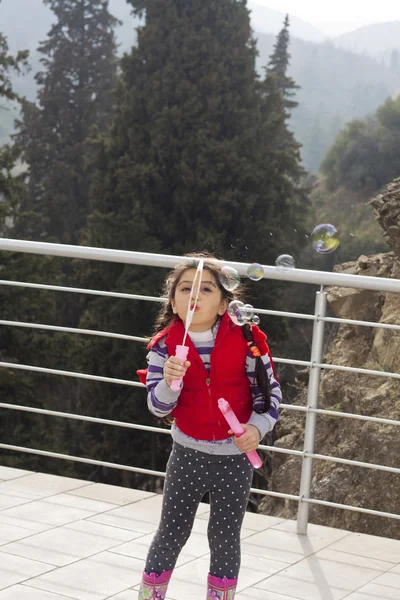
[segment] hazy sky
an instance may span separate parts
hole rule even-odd
[[[332,2],[317,0],[253,0],[253,2],[283,12],[288,12],[320,27],[325,33],[340,33],[371,23],[400,20],[400,6],[396,0],[380,0],[376,2],[367,2],[363,0],[336,0]]]

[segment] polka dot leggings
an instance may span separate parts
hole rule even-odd
[[[148,553],[145,569],[147,573],[153,572],[159,574],[174,568],[180,552],[190,536],[197,508],[205,493],[210,492],[210,516],[208,528],[208,536],[210,551],[210,574],[220,578],[226,577],[230,579],[238,577],[240,566],[240,532],[247,505],[253,474],[253,469],[245,454],[226,456],[213,455],[190,449],[174,443],[168,462],[163,495],[163,502],[160,523]]]

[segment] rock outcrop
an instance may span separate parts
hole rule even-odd
[[[383,230],[383,235],[390,248],[394,251],[397,256],[400,257],[400,178],[398,178],[386,187],[385,193],[379,195],[370,202],[374,209],[376,218]]]
[[[315,459],[313,472],[312,497],[337,503],[362,507],[398,514],[400,510],[400,475],[376,470],[344,465]],[[375,423],[338,417],[317,415],[316,453],[400,468],[400,426]],[[319,400],[319,408],[365,415],[400,421],[400,379],[327,370],[322,372]],[[400,331],[351,325],[341,325],[324,358],[324,362],[400,374]],[[384,230],[385,236],[393,251],[368,257],[362,256],[356,261],[343,264],[335,268],[336,272],[360,274],[377,277],[400,278],[400,178],[388,186],[386,192],[372,201],[376,216]],[[345,288],[333,287],[328,290],[328,301],[335,315],[342,318],[400,325],[400,294],[375,292]],[[356,531],[400,539],[399,521],[391,519],[310,504],[310,522]],[[300,485],[301,458],[272,453],[273,468],[269,483],[270,490],[298,494]],[[299,450],[303,449],[305,413],[283,410],[277,428],[277,446]],[[260,512],[287,518],[296,518],[297,502],[265,497],[260,506]],[[295,404],[306,405],[308,370],[299,373],[297,383],[299,392]]]

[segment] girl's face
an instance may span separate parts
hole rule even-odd
[[[223,315],[227,308],[227,302],[223,297],[220,289],[213,274],[205,268],[202,273],[202,279],[195,312],[189,330],[196,332],[206,331],[214,326],[218,315]],[[177,314],[185,323],[189,299],[191,308],[196,299],[190,295],[191,290],[196,273],[196,269],[190,268],[183,272],[176,287],[175,296],[171,303],[174,314]],[[197,282],[193,293],[194,296],[197,289]]]

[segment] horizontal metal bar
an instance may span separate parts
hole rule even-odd
[[[154,427],[123,422],[99,418],[62,412],[36,408],[4,403],[0,403],[0,408],[15,410],[19,410],[20,411],[72,419],[77,420],[110,425],[160,433],[166,434],[170,434],[170,430]],[[292,455],[300,457],[304,456],[304,452],[290,449],[266,445],[260,445],[258,449],[279,453]],[[329,460],[333,460],[338,462],[345,459],[335,459],[335,457],[327,457],[320,455],[316,455],[314,457]],[[392,469],[389,467],[382,467],[383,470],[387,470]],[[355,464],[355,461],[347,461],[346,463]],[[371,466],[368,462],[364,464]],[[358,464],[362,467],[362,462]]]
[[[63,376],[80,378],[90,380],[116,384],[126,385],[136,387],[141,387],[145,388],[144,384],[127,380],[111,378],[102,376],[98,376],[80,373],[67,371],[39,367],[14,363],[0,362],[0,367],[12,369],[17,369],[35,372],[39,372],[49,374],[61,375]]]
[[[350,319],[345,319],[334,317],[322,317],[311,314],[298,313],[254,308],[251,311],[257,314],[261,314],[306,320],[330,322],[341,324],[347,324],[355,326],[362,326],[400,331],[400,325],[356,320]],[[248,309],[249,313],[250,309]]]
[[[150,338],[141,337],[115,333],[77,328],[62,327],[43,324],[29,323],[13,321],[0,320],[0,325],[22,327],[45,330],[55,331],[65,333],[74,333],[128,340],[143,343],[148,343]],[[298,366],[315,367],[352,372],[368,375],[383,376],[394,378],[400,378],[400,374],[374,370],[319,363],[312,363],[309,361],[301,361],[299,360],[274,357],[274,362],[278,364],[290,364]],[[39,371],[42,368],[36,367],[29,368],[29,366],[15,365],[16,368]],[[50,370],[43,370],[43,372],[66,375],[69,372]],[[79,376],[89,379],[95,377],[79,374]],[[102,378],[96,378],[101,382]],[[107,377],[105,381],[111,381]],[[0,366],[4,366],[1,362]]]
[[[289,364],[299,366],[310,367],[308,368],[316,367],[323,368],[327,370],[336,370],[357,373],[365,375],[369,375],[393,378],[400,378],[400,373],[393,373],[385,371],[382,371],[337,365],[290,359],[283,358],[277,357],[273,357],[274,363],[281,364]]]
[[[167,473],[148,469],[145,469],[124,465],[91,459],[79,457],[57,453],[29,448],[11,445],[0,443],[0,448],[20,452],[24,452],[35,455],[44,456],[66,460],[70,460],[76,462],[118,469],[157,476],[164,477]],[[251,488],[251,492],[259,494],[294,500],[299,500],[298,496],[265,490],[261,490],[256,488]]]
[[[71,372],[17,364],[0,362],[0,367],[7,368],[14,368],[31,371],[62,375],[101,381],[138,387],[145,389],[145,385],[139,382],[130,382],[126,380],[108,378],[74,372]],[[400,422],[395,420],[387,419],[337,411],[318,409],[314,409],[303,406],[286,404],[280,404],[280,410],[286,409],[305,413],[309,411],[328,416],[333,416],[384,424],[399,426]],[[43,409],[32,409],[25,407],[27,411],[35,412],[39,412]],[[271,449],[271,447],[265,446],[259,446],[263,449]],[[15,408],[18,405],[9,405],[9,407]],[[284,452],[284,449],[274,450]],[[62,416],[63,412],[56,416]],[[0,406],[7,407],[0,403]],[[23,406],[18,409],[22,410]]]
[[[400,325],[377,322],[362,321],[358,320],[333,317],[321,317],[310,314],[270,310],[257,308],[253,308],[252,311],[257,314],[261,314],[306,320],[330,322],[341,324],[348,324],[354,326],[361,326],[385,329],[400,331]],[[249,313],[250,309],[248,309]]]
[[[54,331],[66,333],[75,333],[120,339],[132,341],[148,343],[151,338],[139,337],[116,333],[76,328],[65,327],[42,324],[14,321],[0,320],[0,325],[11,326]]]
[[[307,361],[292,359],[283,358],[277,357],[273,357],[273,359],[274,363],[287,364],[299,366],[311,367],[312,365],[311,361]]]
[[[305,456],[316,459],[323,460],[336,463],[343,464],[376,470],[400,474],[400,468],[391,467],[380,465],[373,463],[369,463],[347,459],[313,453],[305,452]]]
[[[17,410],[22,412],[26,412],[50,416],[73,419],[74,420],[89,422],[122,427],[171,435],[171,430],[162,428],[136,424],[94,417],[51,410],[6,403],[0,403],[0,409]],[[289,454],[299,456],[303,456],[303,452],[289,449],[272,446],[259,445],[259,449],[278,453]]]
[[[346,510],[374,515],[384,517],[396,519],[400,519],[400,514],[386,512],[370,509],[337,503],[326,501],[310,498],[301,498],[301,502],[307,502],[313,504],[321,505]]]
[[[260,445],[259,444],[258,449],[267,451],[271,451],[277,453],[293,455],[295,456],[302,457],[304,456],[304,452],[302,451],[285,448],[283,448],[276,446],[264,445]]]
[[[78,293],[108,297],[138,300],[152,301],[161,303],[166,301],[166,299],[158,297],[140,295],[115,292],[109,292],[98,290],[80,288],[60,286],[36,283],[20,282],[9,280],[0,280],[0,285],[11,286],[35,289],[40,289],[54,291],[61,291],[65,292]]]
[[[280,453],[293,455],[299,457],[308,457],[346,465],[355,466],[399,474],[400,472],[400,468],[386,466],[373,463],[369,463],[325,455],[318,454],[305,451],[300,451],[266,445],[260,445],[258,449]]]
[[[33,407],[28,407],[20,405],[5,403],[0,403],[0,408],[44,415],[72,419],[76,420],[128,428],[165,434],[171,435],[170,429],[166,429],[155,427],[106,419],[77,414],[68,413]],[[290,454],[299,456],[303,456],[303,452],[272,446],[266,446],[260,445],[259,448],[265,450],[286,454]]]
[[[171,430],[156,427],[105,419],[83,415],[62,412],[19,405],[4,403],[0,403],[0,408],[19,411],[71,419],[81,421],[97,423],[105,425],[109,425],[170,435]],[[271,451],[277,453],[286,454],[301,457],[305,456],[302,451],[266,445],[259,445],[259,450]],[[377,420],[386,424],[400,424],[400,422],[381,419]],[[336,459],[336,457],[324,457],[323,458],[337,462],[347,459]],[[390,467],[383,467],[383,470],[393,469]],[[376,418],[368,417],[368,420],[372,421]],[[355,464],[353,460],[345,464]],[[322,412],[318,408],[313,412]],[[324,413],[330,413],[333,411],[322,411]],[[338,416],[343,416],[343,413],[338,413]],[[322,459],[322,455],[315,456]],[[361,462],[358,466],[365,466]],[[364,463],[369,465],[371,463]],[[300,408],[305,409],[305,407]]]
[[[131,429],[140,430],[171,435],[170,429],[165,429],[158,427],[142,425],[134,423],[123,422],[107,419],[100,418],[77,414],[68,413],[32,407],[28,407],[20,405],[4,403],[0,403],[0,408],[44,415],[71,419],[81,421],[122,427]]]
[[[150,301],[162,303],[166,301],[166,298],[115,292],[108,292],[99,290],[42,284],[36,283],[20,282],[9,280],[0,280],[0,285],[55,291],[60,291],[74,293],[78,293],[108,297],[136,300]],[[260,314],[315,321],[317,319],[329,322],[333,322],[341,324],[348,324],[356,326],[368,326],[376,328],[390,329],[395,330],[400,330],[400,325],[370,322],[336,318],[332,317],[315,317],[315,315],[310,314],[254,308],[253,312]]]
[[[275,492],[268,490],[264,490],[256,488],[251,488],[250,491],[261,495],[274,497],[298,501],[300,500],[300,496],[283,493]]]
[[[393,373],[385,371],[382,371],[337,365],[332,364],[320,363],[276,357],[273,358],[274,363],[281,364],[289,364],[308,367],[310,368],[315,367],[323,368],[327,370],[335,370],[344,371],[362,374],[367,375],[379,376],[393,378],[400,378],[400,373]]]
[[[4,403],[0,403],[0,408],[32,413],[71,419],[128,428],[159,433],[170,435],[170,430],[166,429],[148,426],[111,420],[75,414],[36,408]],[[291,455],[301,457],[305,455],[319,459],[351,465],[398,473],[400,469],[375,464],[371,463],[367,463],[323,455],[306,453],[296,450],[266,445],[259,445],[258,449],[272,452]]]
[[[107,425],[117,426],[127,428],[171,435],[171,430],[162,428],[118,421],[94,417],[51,410],[6,403],[0,403],[0,409],[14,410],[31,413],[58,417]],[[297,456],[303,456],[303,452],[289,449],[272,446],[259,445],[259,449],[278,453],[289,454]]]
[[[286,409],[305,413],[312,410],[316,411],[318,409],[313,409],[306,407],[308,406],[304,406],[293,404],[288,404],[282,403],[279,405],[279,409]]]
[[[139,252],[134,252],[119,250],[38,242],[22,240],[7,239],[3,238],[0,242],[0,250],[37,254],[94,260],[119,263],[134,264],[157,267],[173,268],[179,263],[192,261],[189,257]],[[281,270],[274,266],[263,265],[265,279],[271,279],[329,286],[338,286],[389,292],[400,293],[400,280],[395,279],[319,271],[298,269]],[[226,264],[236,269],[240,275],[246,276],[250,263],[241,263],[229,261],[213,261],[219,264]]]
[[[373,463],[369,463],[336,457],[327,455],[323,455],[315,453],[311,453],[306,451],[301,451],[266,445],[260,445],[258,448],[263,450],[292,455],[299,457],[307,457],[346,465],[355,466],[394,473],[400,473],[400,468],[386,466]]]
[[[284,317],[291,318],[299,319],[312,320],[312,321],[316,320],[316,316],[314,314],[298,313],[289,312],[264,309],[254,308],[250,311],[253,313]],[[248,313],[250,310],[248,308]]]
[[[362,374],[367,375],[381,376],[383,377],[396,378],[400,379],[400,373],[391,373],[391,372],[366,369],[337,365],[321,363],[313,363],[313,366],[322,368],[327,369],[343,371]]]
[[[282,410],[283,409],[287,409],[306,413],[309,412],[314,412],[318,414],[325,415],[331,417],[340,417],[358,420],[367,421],[375,423],[393,425],[398,426],[400,425],[400,421],[356,414],[330,410],[309,408],[305,406],[282,404],[278,407]]]
[[[101,466],[156,476],[165,477],[165,472],[157,471],[102,461],[68,455],[52,452],[0,443],[0,448],[2,449],[59,459]],[[330,502],[309,498],[301,498],[301,501],[316,504],[358,512],[391,518],[400,519],[400,515],[386,512]],[[299,496],[255,488],[251,488],[251,492],[259,494],[282,498],[296,501],[300,500]]]
[[[13,404],[0,403],[0,408],[10,409],[40,414],[43,414],[80,420],[100,423],[143,430],[170,434],[170,430],[154,427],[103,419],[89,416],[66,413]],[[281,404],[279,409],[286,409],[298,411],[305,413],[308,411],[328,416],[342,417],[351,419],[369,421],[375,423],[399,426],[400,422],[393,420],[341,412],[321,409],[307,409],[307,407],[301,406]],[[283,453],[302,456],[303,452],[272,446],[260,445],[259,448],[263,450],[271,450],[278,453]],[[140,387],[146,388],[142,384]]]
[[[52,452],[35,449],[0,443],[0,448],[19,452],[23,452],[40,456],[44,456],[88,464],[113,468],[134,472],[165,477],[165,472],[161,472],[157,471],[113,463],[68,455]]]
[[[337,323],[342,324],[347,324],[355,326],[361,326],[377,328],[388,329],[400,331],[400,325],[395,324],[379,323],[366,321],[362,321],[349,319],[345,319],[333,317],[318,317],[318,320]]]

